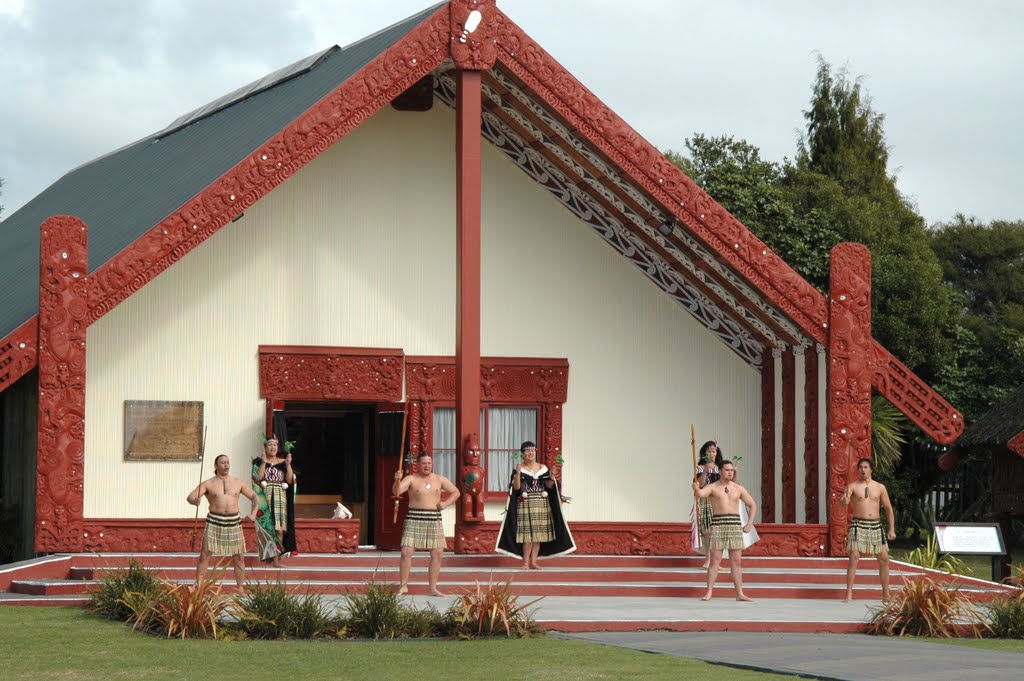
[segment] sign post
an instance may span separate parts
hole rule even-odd
[[[1005,577],[1003,568],[1006,549],[999,524],[995,523],[935,523],[934,527],[939,549],[943,553],[967,555],[992,555],[993,581],[999,582]]]

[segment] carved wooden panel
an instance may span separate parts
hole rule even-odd
[[[846,554],[847,522],[847,508],[839,502],[860,458],[871,458],[871,391],[872,387],[871,346],[871,271],[870,252],[863,244],[843,243],[832,248],[830,274],[828,394],[829,434],[828,465],[828,515],[830,556]]]
[[[602,555],[693,555],[690,545],[690,525],[679,523],[633,523],[573,522],[570,526],[579,553]],[[788,525],[757,524],[761,540],[743,551],[745,556],[826,556],[827,527],[823,525]]]
[[[38,342],[39,383],[35,547],[37,552],[78,551],[82,546],[85,407],[86,333],[88,306],[88,288],[86,277],[88,262],[88,235],[85,223],[71,216],[54,216],[42,224],[40,243],[40,303]]]
[[[568,361],[562,360],[486,358],[481,358],[481,399],[486,402],[564,403],[567,398],[568,376]],[[409,357],[407,361],[407,398],[434,402],[439,401],[451,401],[455,399],[454,359]]]
[[[451,0],[449,4],[450,12],[450,48],[452,59],[459,69],[484,71],[492,67],[497,57],[497,49],[493,35],[496,23],[497,13],[494,0]],[[467,21],[472,11],[480,12],[480,22],[474,30],[468,30]]]
[[[196,523],[193,519],[88,519],[84,521],[82,550],[90,552],[162,552],[185,553],[198,551],[203,537],[204,521],[201,517]],[[302,553],[353,553],[357,551],[360,519],[296,519],[297,552]],[[256,551],[256,542],[252,523],[242,520],[247,550],[251,553]]]
[[[596,555],[652,555],[667,556],[692,555],[689,523],[597,522],[570,522],[570,528],[579,554]],[[744,555],[789,557],[826,556],[828,529],[827,525],[805,524],[757,524],[761,540],[744,551]],[[499,522],[488,521],[463,528],[464,534],[460,537],[463,553],[486,554],[494,553]]]
[[[797,492],[796,485],[795,396],[795,355],[790,349],[782,352],[781,361],[782,413],[782,449],[781,463],[782,523],[796,523],[796,504]]]
[[[30,371],[37,365],[38,333],[38,314],[34,316],[17,328],[6,337],[0,340],[0,393]]]
[[[819,373],[818,352],[813,348],[807,350],[804,355],[804,422],[805,428],[803,461],[805,470],[805,523],[819,523],[819,479],[818,475],[820,451],[819,442]]]
[[[767,523],[775,522],[776,491],[775,480],[776,461],[775,432],[775,369],[774,356],[778,351],[774,350],[771,358],[763,363],[761,370],[761,469],[762,473],[761,494],[761,518]]]
[[[260,394],[263,398],[306,400],[332,400],[398,402],[402,401],[403,355],[402,350],[388,350],[345,348],[292,348],[261,346],[259,356]]]
[[[1023,431],[1012,438],[1007,443],[1007,448],[1018,456],[1020,457],[1024,457],[1024,431]]]

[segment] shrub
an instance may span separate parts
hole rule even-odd
[[[1004,578],[1003,582],[1015,587],[1024,588],[1024,563],[1020,564],[1013,564],[1009,565],[1010,575]]]
[[[403,605],[395,585],[371,582],[364,593],[349,592],[345,594],[347,609],[346,627],[348,635],[375,639],[386,638],[394,638],[402,635],[406,609]]]
[[[131,620],[134,629],[142,629],[162,636],[185,638],[216,638],[221,621],[232,607],[232,599],[222,597],[220,580],[222,568],[214,572],[214,577],[191,584],[180,584],[164,579],[159,579],[158,592],[136,612]]]
[[[140,562],[133,559],[128,563],[128,569],[112,571],[102,578],[96,586],[90,590],[88,607],[91,611],[105,618],[128,622],[133,618],[138,608],[144,607],[159,590],[158,580],[154,573],[146,570]]]
[[[512,581],[510,577],[505,583],[488,583],[486,587],[477,582],[475,588],[465,590],[447,612],[446,617],[450,633],[454,636],[462,638],[503,635],[513,638],[523,638],[543,631],[539,625],[532,619],[532,612],[527,609],[541,599],[524,604],[519,602],[519,596],[512,591]]]
[[[339,629],[339,621],[336,615],[336,609],[325,604],[321,595],[317,593],[307,593],[301,596],[292,596],[292,602],[293,606],[291,614],[292,618],[291,635],[296,638],[307,639],[322,637],[329,633],[334,634]]]
[[[915,549],[909,553],[906,559],[907,562],[922,567],[952,573],[962,574],[967,571],[966,565],[957,557],[947,554],[939,555],[937,542],[933,535],[929,535],[924,546]]]
[[[336,631],[337,621],[332,608],[325,605],[320,594],[310,593],[300,596],[289,593],[281,582],[263,584],[250,582],[247,594],[237,599],[235,609],[238,619],[238,626],[247,638],[262,639],[305,638],[317,638]]]
[[[401,629],[403,635],[412,638],[427,638],[445,635],[447,628],[446,617],[432,606],[428,606],[421,609],[413,607],[404,607]]]
[[[995,637],[1001,638],[1024,639],[1024,590],[1016,593],[1000,597],[989,604],[988,611],[989,628]]]
[[[905,588],[894,593],[893,597],[872,611],[867,633],[901,636],[905,635],[952,638],[966,633],[979,638],[985,627],[975,606],[954,585],[948,588],[926,576],[906,581]]]
[[[290,597],[282,583],[249,583],[247,594],[238,598],[236,604],[236,612],[239,627],[243,630],[248,638],[261,639],[276,639],[286,637],[292,606]]]

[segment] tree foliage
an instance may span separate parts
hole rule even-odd
[[[941,268],[932,250],[923,218],[901,197],[887,169],[888,154],[884,133],[884,117],[874,112],[859,82],[851,82],[844,72],[836,73],[821,59],[808,110],[804,112],[808,127],[798,146],[796,158],[779,164],[762,158],[756,145],[727,136],[712,138],[697,134],[686,141],[687,154],[669,152],[670,159],[818,289],[827,291],[831,247],[846,240],[866,244],[872,253],[873,336],[926,380],[931,380],[951,357],[955,318],[952,291],[943,281]]]
[[[1024,382],[1024,222],[995,221],[987,225],[958,214],[952,221],[938,225],[931,235],[931,245],[941,265],[943,277],[957,292],[961,311],[957,339],[958,352],[941,377],[942,382],[961,399],[959,403],[969,420],[981,414],[994,402]]]

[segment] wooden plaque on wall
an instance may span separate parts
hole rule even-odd
[[[125,400],[124,405],[124,459],[138,461],[191,461],[201,459],[203,446],[203,413],[204,403],[200,401],[163,401]]]

